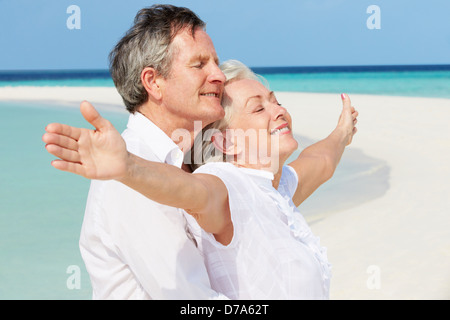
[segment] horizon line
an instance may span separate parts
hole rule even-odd
[[[379,72],[388,71],[450,71],[450,64],[410,64],[394,65],[385,64],[381,65],[340,65],[318,66],[254,66],[248,67],[256,73],[290,73],[294,72],[303,73],[340,72],[362,72],[379,71]],[[0,75],[31,73],[47,72],[52,73],[83,73],[87,72],[96,73],[109,74],[109,69],[105,69],[95,68],[91,69],[87,68],[81,68],[77,69],[20,69],[0,70]]]

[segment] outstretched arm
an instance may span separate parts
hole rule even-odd
[[[354,135],[357,131],[356,127],[358,112],[351,105],[351,101],[347,94],[341,96],[343,103],[343,108],[336,128],[328,137],[304,149],[296,160],[288,164],[295,169],[299,178],[299,184],[293,198],[294,205],[298,206],[316,190],[321,185],[332,177],[344,151],[346,146],[351,143]]]
[[[200,226],[207,232],[214,234],[217,240],[223,244],[227,244],[231,241],[232,235],[232,225],[228,201],[228,192],[224,183],[218,177],[208,174],[194,174],[188,173],[174,166],[162,163],[148,161],[134,155],[130,155],[127,167],[127,174],[117,180],[121,182],[151,199],[162,204],[183,209],[195,218]]]
[[[232,240],[232,227],[228,203],[228,192],[223,182],[218,178],[212,175],[187,173],[176,167],[167,164],[148,161],[128,152],[124,141],[119,133],[108,120],[102,118],[92,105],[87,102],[83,102],[80,109],[86,120],[94,126],[96,130],[83,129],[55,123],[49,124],[43,137],[47,151],[60,159],[52,161],[52,165],[57,169],[74,173],[90,179],[104,180],[113,179],[121,182],[151,199],[162,204],[184,209],[196,219],[201,227],[206,231],[216,235],[217,240],[225,244]]]

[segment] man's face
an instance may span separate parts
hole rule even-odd
[[[206,32],[199,28],[196,29],[193,37],[191,31],[186,28],[179,33],[174,39],[172,43],[173,56],[172,64],[169,76],[161,82],[164,104],[171,115],[178,123],[179,128],[187,128],[193,125],[193,121],[202,121],[203,127],[211,123],[224,117],[224,111],[221,105],[221,101],[225,79],[224,75],[218,66],[218,58],[213,44],[211,39]]]

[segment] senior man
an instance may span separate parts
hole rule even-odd
[[[223,117],[224,111],[220,104],[225,78],[218,66],[218,58],[212,41],[205,31],[205,23],[189,9],[167,5],[156,5],[139,11],[131,28],[110,53],[110,71],[115,84],[130,114],[127,128],[122,135],[130,152],[148,160],[167,163],[189,171],[183,163],[183,152],[190,149],[195,138],[194,121],[200,121],[205,126]],[[185,218],[179,209],[154,202],[135,191],[116,181],[95,181],[91,182],[80,240],[80,250],[92,283],[94,299],[206,299],[226,297],[212,290],[203,260],[194,243],[187,234]],[[43,138],[49,150],[53,147],[52,143],[61,138],[58,124],[50,124]],[[190,140],[172,141],[172,133],[181,128],[189,133]],[[85,129],[79,129],[79,140],[90,133]],[[82,102],[81,109],[88,107],[88,102]]]

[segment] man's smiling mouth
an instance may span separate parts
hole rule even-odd
[[[201,94],[201,96],[209,96],[219,98],[219,94],[217,93],[203,93],[205,94]]]

